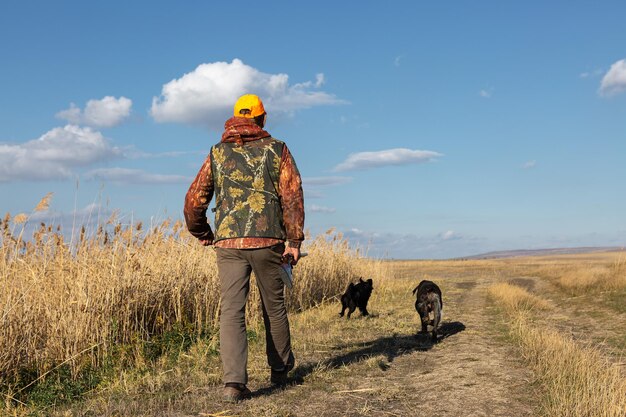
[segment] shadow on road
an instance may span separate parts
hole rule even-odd
[[[385,337],[362,343],[350,345],[339,345],[337,349],[344,349],[354,346],[359,348],[319,362],[302,364],[294,369],[288,385],[299,385],[303,383],[305,378],[317,368],[337,368],[355,363],[380,355],[385,355],[387,361],[391,363],[397,357],[417,351],[428,351],[435,345],[430,338],[430,334],[411,334],[407,335],[396,335]],[[450,337],[466,329],[465,325],[460,322],[444,322],[439,328],[438,344]],[[253,396],[267,395],[277,390],[283,389],[286,387],[269,387],[260,389],[254,392]],[[385,370],[390,366],[384,365],[380,368]]]

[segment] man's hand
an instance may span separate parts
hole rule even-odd
[[[214,235],[212,231],[209,226],[209,228],[208,232],[204,235],[204,238],[199,238],[199,243],[203,246],[209,246],[213,244],[214,239]]]
[[[290,247],[287,245],[284,250],[283,257],[284,258],[289,254],[293,257],[293,261],[290,263],[295,266],[300,258],[300,248],[294,248]]]

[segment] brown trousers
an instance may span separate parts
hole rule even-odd
[[[281,278],[281,260],[284,249],[284,243],[267,248],[253,249],[240,249],[216,248],[218,271],[221,283],[220,338],[220,351],[223,367],[223,383],[248,383],[247,367],[248,351],[245,317],[245,308],[250,286],[250,274],[254,271],[261,298],[263,315],[266,333],[266,353],[269,366],[276,371],[292,368],[294,363],[294,357],[291,349],[289,324],[284,299],[284,285]]]

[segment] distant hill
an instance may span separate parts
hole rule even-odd
[[[491,259],[515,257],[540,256],[552,255],[575,254],[601,252],[606,252],[625,251],[626,248],[622,247],[577,247],[573,248],[553,248],[543,249],[521,250],[496,251],[459,258],[456,259]]]

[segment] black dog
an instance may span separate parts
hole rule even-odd
[[[341,298],[342,306],[342,310],[339,314],[342,318],[346,309],[348,309],[347,317],[349,318],[354,311],[358,307],[364,317],[369,314],[366,308],[373,288],[372,278],[365,281],[361,278],[357,284],[350,283],[345,292]]]
[[[431,335],[433,341],[437,342],[437,328],[441,320],[443,307],[442,294],[440,288],[434,282],[423,279],[413,291],[413,294],[417,293],[416,297],[415,308],[420,316],[422,328],[421,332],[426,334],[428,325],[434,326],[433,327]],[[433,312],[433,320],[430,319],[430,313]]]

